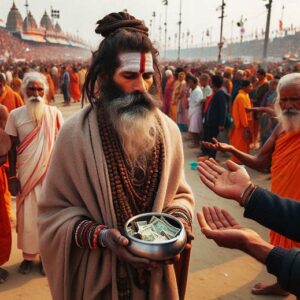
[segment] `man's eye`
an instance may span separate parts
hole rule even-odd
[[[124,77],[127,79],[134,79],[137,75],[134,73],[124,73],[123,76]]]
[[[144,73],[143,76],[144,80],[151,79],[153,76],[153,74],[151,73]]]

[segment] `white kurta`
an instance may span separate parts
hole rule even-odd
[[[189,109],[188,113],[189,119],[189,132],[196,133],[200,133],[202,128],[202,111],[201,113],[202,106],[203,94],[200,87],[198,86],[193,90],[191,91],[190,96],[188,99],[189,103]]]
[[[45,114],[41,123],[37,128],[30,118],[26,106],[13,110],[10,114],[5,129],[6,133],[12,136],[16,136],[20,139],[20,144],[17,149],[17,176],[20,181],[21,187],[21,192],[17,197],[16,201],[17,207],[17,218],[18,248],[23,250],[23,254],[34,255],[39,253],[38,235],[37,226],[37,206],[41,191],[43,180],[46,172],[57,133],[63,121],[61,113],[56,107],[45,106]]]

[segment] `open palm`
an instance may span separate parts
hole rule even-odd
[[[219,165],[212,159],[199,163],[198,170],[200,174],[200,178],[203,183],[217,194],[222,197],[232,199],[239,200],[242,192],[246,186],[250,183],[250,178],[246,170],[238,165],[231,161],[227,161],[226,163],[229,169],[227,170]]]

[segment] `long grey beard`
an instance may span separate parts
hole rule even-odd
[[[157,105],[156,100],[152,98],[153,102],[149,103],[141,101],[141,97],[136,98],[134,94],[130,94],[105,103],[111,121],[119,137],[123,150],[126,155],[128,160],[133,168],[139,168],[145,172],[147,168],[147,163],[150,158],[160,130],[157,120]]]
[[[42,121],[44,114],[44,110],[45,106],[44,101],[34,102],[30,100],[34,97],[29,97],[31,98],[26,99],[26,105],[29,115],[29,116],[34,124],[37,125]]]

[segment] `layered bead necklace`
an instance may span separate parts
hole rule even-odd
[[[123,227],[127,220],[133,216],[138,214],[152,211],[153,204],[155,199],[161,177],[161,172],[165,156],[164,146],[160,135],[158,137],[149,159],[146,171],[141,174],[141,170],[132,169],[126,158],[125,154],[117,133],[107,116],[108,115],[102,103],[98,105],[98,125],[104,154],[107,166],[112,196],[113,203],[116,215],[118,228],[122,233]],[[120,299],[129,299],[131,294],[130,289],[130,284],[126,276],[118,276],[125,271],[121,270],[119,262],[117,270],[118,290]],[[161,125],[157,119],[159,126]]]

